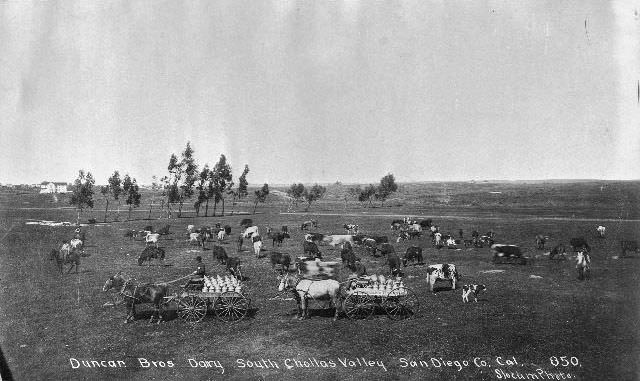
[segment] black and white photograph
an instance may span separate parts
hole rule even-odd
[[[249,0],[0,0],[0,380],[639,380],[640,371],[640,0],[583,1]]]

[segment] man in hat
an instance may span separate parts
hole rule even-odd
[[[200,256],[195,257],[196,263],[196,270],[190,274],[192,277],[186,286],[188,288],[195,288],[203,285],[204,279],[205,274],[206,276],[206,271],[204,263],[202,261],[202,257]]]

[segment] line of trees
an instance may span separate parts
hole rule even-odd
[[[230,197],[232,201],[231,215],[237,204],[248,196],[248,185],[247,176],[251,170],[246,163],[236,186],[233,180],[232,169],[223,153],[212,169],[207,162],[199,171],[194,155],[195,152],[188,141],[185,148],[181,153],[179,158],[175,153],[171,154],[167,168],[168,174],[159,179],[154,175],[151,190],[151,195],[149,203],[149,218],[151,218],[152,206],[157,196],[161,198],[161,215],[166,209],[167,218],[172,218],[175,206],[177,203],[177,217],[181,217],[185,203],[194,200],[193,206],[199,217],[204,205],[204,216],[208,216],[210,200],[213,204],[213,217],[217,212],[217,206],[221,204],[221,216],[225,215],[226,200]],[[130,220],[132,209],[140,207],[141,199],[140,189],[136,179],[126,174],[123,179],[117,169],[108,179],[107,185],[100,187],[99,191],[105,202],[104,222],[106,222],[111,201],[117,205],[117,221],[120,217],[120,207],[123,199],[128,208]],[[87,208],[93,208],[94,204],[93,198],[95,181],[91,173],[80,169],[78,177],[75,181],[70,203],[77,207],[79,221],[81,213]],[[254,214],[258,203],[264,203],[269,193],[268,184],[264,184],[261,188],[255,191]]]
[[[360,186],[353,187],[348,189],[345,195],[345,206],[348,197],[356,199],[363,204],[367,204],[371,206],[374,199],[380,201],[382,206],[384,206],[384,202],[394,193],[397,191],[398,187],[395,181],[395,178],[393,174],[389,173],[382,178],[377,186],[370,184],[364,188]]]
[[[296,183],[298,184],[293,184],[287,189],[286,194],[291,198],[293,203],[297,206],[300,202],[304,202],[307,204],[305,210],[308,211],[310,207],[313,202],[323,198],[326,192],[326,187],[316,184],[314,184],[311,188],[307,189],[302,183]]]

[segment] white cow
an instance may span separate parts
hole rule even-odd
[[[259,235],[259,230],[258,226],[252,226],[250,227],[249,227],[244,231],[243,236],[244,238],[248,238],[255,234],[255,235]]]
[[[598,232],[600,237],[603,238],[605,237],[605,233],[606,229],[605,227],[600,225],[600,226],[597,227],[597,232]]]
[[[428,274],[427,281],[429,283],[430,291],[433,292],[434,285],[437,279],[451,280],[452,284],[452,289],[455,290],[457,280],[461,277],[456,268],[455,264],[438,264],[434,265],[429,265],[427,271]]]
[[[409,230],[421,232],[422,230],[422,226],[419,224],[415,223],[409,226]]]
[[[149,246],[150,244],[154,244],[157,249],[158,245],[158,242],[160,234],[156,233],[152,233],[147,231],[147,233],[145,237],[145,246]]]
[[[347,242],[354,244],[353,236],[351,235],[330,235],[323,238],[323,242],[330,245],[334,247],[337,245]]]
[[[188,225],[187,228],[187,233],[190,234],[194,232],[195,228],[195,226],[193,225]]]
[[[218,241],[223,241],[226,237],[226,233],[224,229],[222,229],[218,232],[217,237]]]
[[[193,244],[194,243],[199,243],[200,239],[201,239],[200,234],[201,233],[191,232],[193,233],[189,233],[189,243]]]
[[[253,243],[254,252],[256,256],[256,257],[260,257],[260,252],[262,248],[262,244],[263,245],[261,240],[258,240]]]

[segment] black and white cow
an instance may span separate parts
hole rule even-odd
[[[456,288],[456,282],[461,278],[461,274],[459,274],[454,264],[437,264],[435,265],[429,265],[427,269],[428,276],[426,281],[429,283],[430,291],[433,292],[435,282],[440,279],[441,280],[451,280],[452,284],[452,289],[455,290]]]
[[[476,284],[473,284],[469,285],[463,285],[462,290],[463,290],[462,295],[463,304],[464,303],[469,302],[469,296],[473,296],[475,302],[477,303],[477,297],[480,293],[481,292],[486,290],[486,286],[483,284],[480,285]]]
[[[344,224],[343,227],[347,232],[349,234],[357,234],[358,232],[359,226],[356,224]]]

